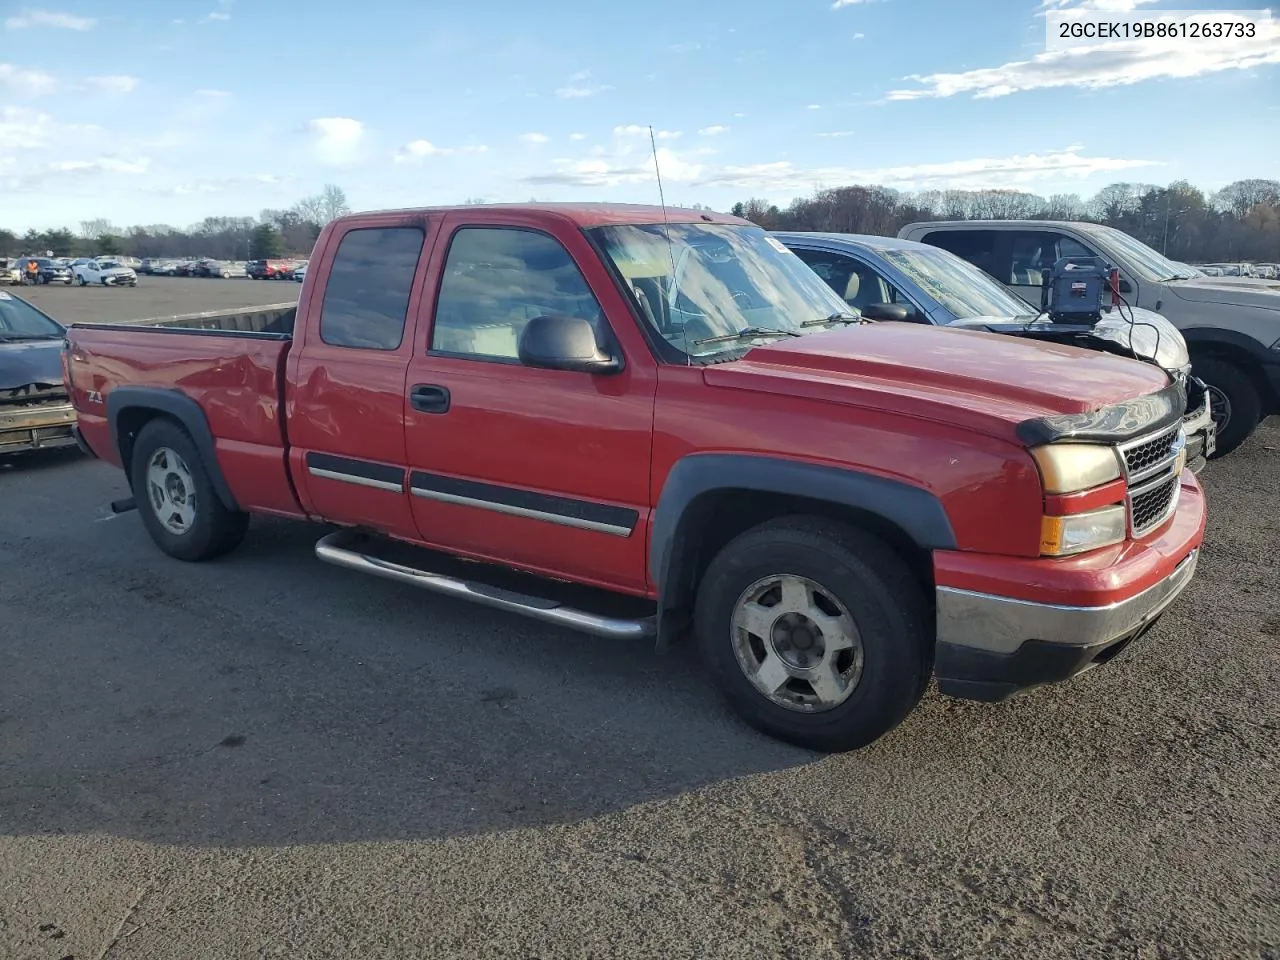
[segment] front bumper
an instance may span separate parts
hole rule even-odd
[[[1180,508],[1163,532],[1154,538],[1063,561],[992,559],[998,574],[988,580],[993,588],[1001,578],[1008,581],[1006,588],[981,590],[940,582],[935,589],[937,629],[935,671],[941,693],[965,699],[1000,701],[1025,688],[1063,681],[1109,660],[1147,632],[1185,589],[1195,573],[1204,532],[1204,500],[1194,480],[1185,473]],[[1027,593],[1042,593],[1039,600]]]
[[[1216,450],[1216,426],[1212,418],[1211,401],[1209,393],[1203,382],[1193,378],[1188,394],[1191,401],[1199,400],[1198,406],[1183,417],[1184,432],[1187,438],[1187,466],[1194,473],[1199,474],[1204,467],[1208,458],[1212,456]]]
[[[76,420],[74,408],[69,404],[24,408],[10,408],[0,407],[0,455],[69,446],[77,444],[73,430]]]

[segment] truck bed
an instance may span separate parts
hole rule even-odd
[[[288,333],[150,326],[77,324],[68,329],[67,371],[69,393],[79,413],[78,424],[83,439],[97,456],[128,469],[121,454],[143,422],[130,413],[130,403],[145,395],[168,394],[170,401],[205,421],[209,440],[237,501],[296,516],[301,511],[289,480],[286,462],[287,437],[283,409],[284,369],[293,337]],[[183,423],[194,434],[193,424]]]

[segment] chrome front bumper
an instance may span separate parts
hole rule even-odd
[[[0,455],[72,445],[76,443],[72,430],[77,418],[71,403],[48,406],[28,407],[0,407]]]
[[[1183,591],[1196,571],[1199,549],[1192,550],[1168,577],[1134,597],[1104,606],[1091,607],[1045,604],[945,587],[936,588],[937,632],[935,667],[941,693],[978,700],[1002,700],[1023,688],[1065,680],[1110,659],[1147,631]]]
[[[1207,389],[1199,391],[1203,399],[1199,408],[1183,417],[1184,432],[1187,438],[1187,462],[1190,469],[1197,474],[1203,469],[1205,462],[1216,450],[1216,426],[1212,418],[1211,399]]]

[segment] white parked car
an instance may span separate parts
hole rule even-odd
[[[84,262],[73,267],[76,282],[81,286],[96,284],[106,286],[137,286],[137,273],[131,268],[121,265],[118,261],[111,259],[99,259]]]
[[[302,265],[293,271],[292,278],[299,283],[303,282],[305,279],[307,268],[307,263],[304,262]]]

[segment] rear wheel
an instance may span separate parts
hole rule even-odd
[[[144,524],[155,543],[168,555],[187,561],[207,560],[228,552],[239,544],[248,530],[248,514],[227,509],[216,493],[194,442],[179,425],[169,419],[155,419],[143,428],[134,445],[131,467],[131,480],[136,503]]]
[[[778,738],[820,751],[843,751],[865,746],[897,726],[918,703],[931,673],[931,619],[924,593],[902,559],[882,541],[856,528],[814,517],[790,517],[760,525],[734,539],[712,561],[699,588],[695,622],[702,656],[729,701],[748,723]]]
[[[1193,360],[1192,368],[1194,375],[1203,380],[1208,388],[1217,437],[1214,458],[1224,456],[1239,447],[1255,430],[1262,417],[1262,399],[1257,387],[1248,371],[1230,361],[1215,356]]]

